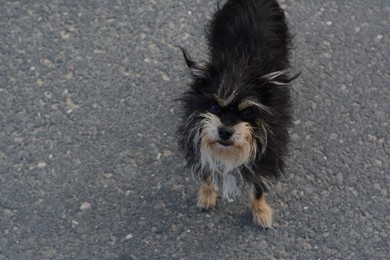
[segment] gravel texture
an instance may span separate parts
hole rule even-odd
[[[303,74],[292,84],[295,118],[287,172],[270,196],[269,201],[275,212],[274,230],[264,230],[253,225],[245,194],[231,202],[221,200],[214,211],[202,212],[195,207],[198,186],[184,167],[184,160],[177,149],[174,134],[177,124],[178,104],[173,101],[184,91],[189,78],[177,45],[185,47],[198,60],[207,58],[203,29],[215,6],[215,1],[200,0],[54,1],[0,1],[0,259],[291,259],[388,259],[390,252],[390,168],[390,121],[389,32],[390,0],[340,1],[285,0],[280,2],[287,12],[291,28],[295,35],[294,68]]]

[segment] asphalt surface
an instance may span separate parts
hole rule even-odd
[[[202,212],[196,208],[197,185],[184,167],[184,159],[178,151],[174,135],[178,122],[178,104],[172,101],[184,91],[189,80],[179,49],[175,45],[184,46],[198,60],[207,58],[203,28],[215,6],[215,1],[204,0],[162,1],[59,1],[0,1],[0,259],[284,259],[389,259],[390,251],[390,147],[390,47],[389,32],[390,0],[342,1],[314,1],[308,0],[280,1],[287,12],[290,25],[295,36],[294,69],[303,73],[292,85],[295,123],[291,133],[290,157],[286,174],[268,199],[275,212],[274,229],[264,230],[253,224],[245,193],[233,201],[220,201],[215,210]]]

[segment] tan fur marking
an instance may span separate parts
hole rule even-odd
[[[251,100],[246,100],[242,101],[240,104],[239,102],[238,109],[239,110],[241,111],[248,107],[253,106],[257,106],[258,103],[255,102]]]
[[[249,107],[253,106],[258,108],[270,114],[274,114],[272,113],[272,109],[254,100],[248,99],[243,101],[238,105],[238,109],[241,111],[248,107]]]
[[[202,184],[199,190],[198,195],[197,202],[197,206],[202,209],[210,209],[215,207],[216,206],[217,196],[217,192],[214,187],[211,181],[209,179],[204,183]]]
[[[212,150],[215,157],[222,160],[226,160],[231,161],[233,165],[237,166],[247,161],[250,156],[251,150],[253,146],[252,142],[253,140],[251,132],[251,128],[248,123],[243,122],[234,126],[235,133],[232,138],[233,142],[234,142],[232,146],[223,146],[217,143],[216,139],[209,138],[204,140],[204,146]],[[205,138],[210,136],[211,135],[206,135]],[[214,128],[217,129],[217,127]]]
[[[264,228],[270,228],[272,227],[273,217],[273,213],[272,209],[267,203],[265,199],[265,194],[263,194],[259,199],[255,199],[255,198],[254,194],[251,200],[251,206],[253,217],[254,222],[258,225],[263,227]]]

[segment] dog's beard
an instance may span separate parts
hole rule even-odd
[[[201,145],[200,148],[202,164],[209,166],[212,169],[223,173],[228,172],[244,164],[249,164],[252,160],[256,153],[256,147],[252,132],[252,128],[248,123],[242,122],[233,127],[234,133],[230,140],[229,139],[231,145],[226,146],[219,143],[218,128],[223,125],[217,116],[210,113],[203,114],[203,119],[201,123],[200,140]]]
[[[227,198],[238,193],[238,184],[242,179],[240,170],[244,167],[251,172],[251,165],[256,157],[257,153],[262,153],[265,149],[267,137],[267,133],[264,126],[255,134],[252,126],[246,122],[241,122],[233,126],[234,132],[233,136],[229,140],[229,145],[220,144],[220,139],[218,133],[218,128],[222,126],[220,119],[215,115],[211,113],[205,113],[201,115],[202,119],[199,124],[199,130],[195,140],[196,147],[199,152],[200,164],[201,171],[210,174],[215,185],[222,185],[222,192],[224,197]],[[257,148],[260,143],[261,149]]]

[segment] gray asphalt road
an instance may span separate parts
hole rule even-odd
[[[303,74],[292,86],[295,110],[295,125],[292,131],[291,154],[286,175],[268,199],[275,211],[274,230],[263,230],[253,225],[245,194],[231,202],[221,201],[213,212],[201,212],[195,207],[197,186],[184,166],[184,160],[178,152],[174,137],[178,113],[177,104],[173,100],[184,91],[188,78],[180,52],[174,45],[185,46],[196,59],[207,58],[203,29],[216,1],[202,0],[166,1],[58,1],[1,1],[0,6],[0,238],[0,259],[257,259],[388,259],[390,252],[390,169],[389,165],[390,127],[389,26],[390,0],[342,1],[313,1],[309,0],[281,1],[287,12],[295,36],[294,67]]]

